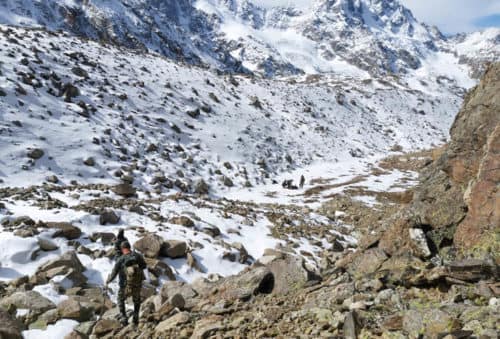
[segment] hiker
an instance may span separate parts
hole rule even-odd
[[[300,180],[300,181],[299,185],[301,189],[303,188],[305,183],[305,179],[304,175],[301,175]]]
[[[117,259],[122,255],[121,244],[121,243],[127,241],[128,243],[128,239],[124,236],[124,230],[122,229],[121,228],[118,232],[115,242],[114,246],[115,248],[115,259]]]
[[[139,313],[141,301],[141,294],[142,284],[145,279],[143,270],[146,269],[146,264],[143,256],[136,252],[131,251],[130,242],[126,241],[121,243],[121,248],[122,256],[117,261],[113,269],[106,282],[106,286],[115,279],[119,273],[119,280],[118,303],[119,308],[122,318],[121,322],[124,327],[128,324],[128,320],[125,307],[125,303],[127,296],[132,296],[134,306],[133,321],[136,326],[139,320]]]

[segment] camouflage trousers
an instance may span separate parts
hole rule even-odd
[[[127,297],[131,296],[133,301],[134,307],[134,321],[138,319],[139,315],[141,300],[141,286],[136,287],[132,287],[126,286],[128,287],[120,287],[118,293],[118,304],[121,315],[125,318],[127,318],[126,313],[125,304]]]

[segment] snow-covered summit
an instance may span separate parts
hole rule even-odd
[[[436,29],[420,23],[406,7],[396,0],[316,0],[305,6],[272,6],[249,0],[182,0],[178,1],[136,0],[89,1],[73,0],[60,1],[44,0],[35,2],[28,0],[0,0],[0,23],[33,26],[39,25],[52,29],[62,29],[77,35],[112,42],[129,47],[153,50],[171,58],[193,64],[210,66],[224,71],[261,73],[265,76],[328,73],[368,74],[372,75],[405,74],[422,66],[426,59],[439,52],[456,53],[457,38],[448,40]],[[492,39],[494,53],[476,58],[475,54],[467,56],[467,63],[473,65],[499,59],[498,40]]]

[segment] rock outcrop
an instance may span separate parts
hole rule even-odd
[[[406,217],[398,220],[385,232],[381,239],[380,247],[390,254],[397,254],[407,251],[416,252],[411,229],[416,228],[425,231],[430,248],[434,254],[444,255],[443,249],[448,253],[450,248],[458,250],[458,254],[465,255],[473,254],[482,257],[493,254],[498,262],[500,250],[499,234],[500,216],[500,203],[498,197],[498,184],[500,180],[500,90],[500,64],[494,64],[489,68],[480,84],[468,93],[451,129],[451,140],[439,157],[422,176],[420,188],[416,190],[414,200],[405,212]]]

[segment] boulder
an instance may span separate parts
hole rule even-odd
[[[83,161],[84,165],[91,167],[95,166],[96,163],[94,158],[92,157],[88,157],[90,158],[87,158]]]
[[[438,338],[440,334],[449,332],[455,330],[460,329],[457,321],[454,316],[450,315],[443,311],[438,309],[424,309],[422,310],[410,310],[406,312],[403,317],[402,324],[404,331],[408,333],[410,337],[414,337],[416,338],[423,334],[423,337],[428,338]]]
[[[161,299],[159,303],[161,305],[163,304],[177,294],[181,295],[185,302],[184,309],[190,309],[196,305],[199,300],[197,292],[188,284],[178,281],[166,281],[163,285],[160,291],[160,295]]]
[[[59,257],[48,262],[42,265],[38,268],[37,272],[49,272],[50,270],[57,269],[61,270],[59,274],[67,273],[71,270],[78,272],[84,272],[85,268],[80,261],[78,257],[74,251],[70,251],[63,254]]]
[[[154,306],[157,318],[161,319],[162,318],[170,314],[175,308],[182,310],[186,304],[184,299],[181,294],[175,294],[166,301],[162,303],[160,302],[163,300],[161,295],[154,297]]]
[[[115,225],[119,223],[120,219],[120,215],[119,217],[114,211],[108,210],[101,213],[99,219],[100,225],[104,225],[109,224]]]
[[[161,255],[164,256],[175,259],[176,258],[178,258],[185,257],[187,253],[187,243],[183,241],[173,240],[166,240],[163,245],[161,251]]]
[[[71,70],[73,74],[74,74],[80,77],[87,78],[88,78],[88,72],[82,68],[78,66],[73,66]]]
[[[79,332],[75,330],[73,330],[64,337],[64,339],[88,339],[88,336],[85,334]]]
[[[53,251],[58,249],[60,247],[49,239],[39,237],[37,240],[38,244],[38,245],[42,251]]]
[[[195,194],[205,195],[209,193],[209,187],[207,183],[202,179],[200,179],[196,181],[193,188]]]
[[[155,331],[156,333],[160,334],[163,332],[168,332],[173,329],[178,327],[178,326],[189,322],[191,318],[188,312],[180,312],[165,320],[161,322],[156,326]]]
[[[180,225],[191,228],[195,226],[195,223],[189,217],[183,216],[176,216],[178,217],[173,217],[168,220],[169,223],[173,224]]]
[[[493,262],[483,260],[473,259],[465,259],[467,260],[455,261],[447,265],[448,273],[449,277],[463,281],[472,282],[476,282],[482,280],[487,280],[492,278],[498,280],[500,277],[500,270],[498,266]]]
[[[221,233],[220,229],[217,226],[213,225],[208,225],[210,226],[203,227],[202,232],[203,232],[209,235],[214,238],[222,234]]]
[[[37,160],[43,157],[45,153],[44,152],[42,149],[36,148],[35,149],[31,149],[27,152],[27,156],[32,159]]]
[[[164,239],[158,235],[154,234],[148,234],[143,237],[134,243],[134,248],[142,253],[145,257],[152,258],[157,258],[159,255],[164,245]]]
[[[87,308],[83,307],[81,303],[73,298],[71,298],[61,302],[57,307],[58,313],[61,318],[72,319],[81,322],[87,321],[91,319],[93,315],[91,310]]]
[[[80,229],[70,223],[66,222],[47,222],[46,225],[47,227],[52,229],[56,229],[56,231],[53,235],[52,237],[54,238],[59,237],[63,237],[69,240],[71,240],[78,239],[81,235],[82,233]]]
[[[68,272],[61,277],[58,277],[56,284],[60,286],[66,290],[69,289],[76,287],[83,287],[87,282],[88,278],[80,271],[78,271],[72,268],[70,268]],[[45,273],[47,274],[47,278],[51,278],[50,276],[52,270]]]
[[[92,233],[92,235],[88,238],[90,239],[94,242],[99,240],[101,241],[103,245],[109,245],[113,243],[113,242],[116,238],[115,234],[110,232],[94,232],[96,233]]]
[[[102,319],[97,321],[93,329],[93,334],[99,337],[103,336],[111,332],[120,328],[121,328],[121,324],[118,320],[110,319]]]
[[[413,247],[415,255],[425,259],[429,257],[433,254],[429,248],[425,234],[423,230],[418,228],[410,228],[409,231],[409,235],[412,242]]]
[[[368,274],[371,274],[377,271],[380,267],[388,258],[384,251],[378,248],[371,248],[363,252],[358,253],[355,257],[353,261],[349,266],[347,270],[352,275],[356,277],[361,277]]]
[[[123,183],[113,187],[113,192],[118,195],[123,197],[128,198],[136,196],[136,190],[131,184]]]
[[[303,287],[310,281],[316,280],[320,280],[320,278],[312,272],[305,268],[304,258],[287,254],[286,255],[278,256],[267,262],[266,267],[271,271],[274,278],[274,287],[271,291],[276,294],[285,294]]]
[[[150,258],[146,257],[145,260],[149,271],[157,277],[166,276],[171,280],[176,280],[175,274],[172,270],[169,265],[164,262],[157,259]]]
[[[357,314],[355,311],[351,311],[345,316],[343,328],[344,335],[343,338],[348,339],[357,339],[360,332],[361,327],[359,319]]]
[[[192,253],[188,252],[187,255],[187,263],[189,267],[203,273],[203,269],[202,268],[197,261],[195,257]]]
[[[7,312],[0,308],[0,338],[5,339],[23,339],[21,332],[24,326]]]
[[[228,277],[222,281],[222,283],[218,285],[218,292],[217,297],[218,299],[247,301],[255,295],[263,293],[267,294],[272,292],[275,285],[275,277],[269,268],[265,267],[257,267],[255,268],[249,269],[237,275]]]
[[[51,301],[44,297],[39,293],[35,291],[26,291],[22,292],[16,292],[8,297],[4,298],[0,300],[0,306],[8,310],[11,304],[17,308],[15,309],[29,309],[31,315],[39,315],[47,311],[56,307],[56,305]]]
[[[218,331],[222,330],[225,327],[222,323],[222,318],[218,317],[214,318],[205,318],[200,320],[196,322],[195,328],[191,336],[191,339],[204,339],[209,338],[215,334]]]

